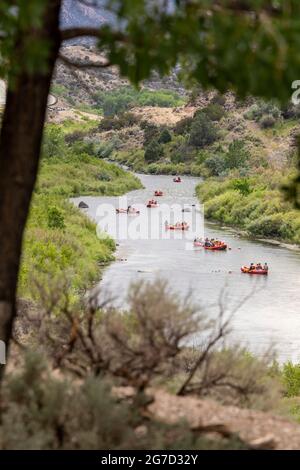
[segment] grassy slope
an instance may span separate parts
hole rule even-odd
[[[130,190],[140,188],[140,182],[132,175],[112,165],[95,158],[84,155],[43,160],[27,226],[24,247],[19,289],[19,295],[28,298],[34,298],[33,279],[43,280],[46,282],[50,279],[59,281],[69,276],[74,293],[90,286],[100,276],[100,265],[112,260],[115,246],[111,239],[101,240],[97,238],[95,225],[78,209],[68,202],[68,198],[72,196],[85,195],[120,195]],[[51,219],[48,212],[54,209],[58,212],[64,226],[51,228]]]

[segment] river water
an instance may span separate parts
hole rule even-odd
[[[134,281],[143,279],[149,281],[159,278],[167,279],[172,289],[183,296],[190,292],[196,303],[201,305],[208,315],[213,316],[217,314],[216,304],[220,296],[220,292],[225,289],[227,299],[226,305],[229,310],[235,309],[237,305],[244,301],[232,319],[232,332],[230,340],[242,344],[257,354],[263,353],[272,343],[280,361],[291,360],[300,362],[300,253],[267,243],[255,241],[239,237],[232,230],[205,223],[204,230],[207,237],[225,240],[231,249],[224,252],[208,252],[202,248],[190,249],[184,236],[180,231],[180,239],[126,239],[118,240],[117,261],[111,264],[104,272],[101,284],[102,289],[107,290],[116,298],[115,305],[124,306],[129,285]],[[193,177],[184,177],[181,184],[174,183],[171,176],[138,175],[145,188],[127,193],[128,204],[135,205],[145,202],[152,197],[155,189],[164,190],[164,196],[156,199],[162,204],[182,203],[191,205],[191,211],[197,211],[192,205],[197,203],[195,195],[195,187],[201,180]],[[97,208],[104,203],[119,207],[119,198],[107,197],[81,197],[73,199],[74,203],[85,201],[89,206],[87,213],[97,221]],[[269,276],[252,276],[240,273],[240,267],[251,262],[269,262]],[[128,223],[128,215],[119,215],[120,225]],[[135,222],[138,217],[131,217]],[[153,212],[159,209],[148,209]],[[163,227],[161,219],[158,223]],[[192,214],[185,214],[186,218]]]

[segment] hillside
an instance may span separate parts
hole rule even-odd
[[[296,137],[299,131],[300,108],[293,106],[279,107],[275,102],[268,103],[252,98],[241,101],[229,92],[223,96],[197,89],[187,90],[179,80],[176,72],[164,79],[154,76],[137,90],[131,87],[127,81],[121,78],[116,68],[70,70],[66,65],[59,63],[52,92],[60,97],[57,106],[48,113],[50,121],[58,123],[67,120],[95,121],[95,125],[87,132],[78,133],[73,137],[93,144],[95,155],[127,165],[135,171],[156,174],[189,174],[203,177],[206,181],[196,190],[206,209],[206,217],[234,227],[258,238],[270,238],[296,244],[300,242],[300,225],[299,216],[290,203],[284,200],[281,189],[294,174],[296,157]],[[66,47],[63,53],[73,60],[94,62],[99,60],[92,46],[75,45]]]

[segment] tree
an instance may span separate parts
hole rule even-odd
[[[226,164],[227,168],[231,169],[243,167],[246,165],[250,154],[248,150],[246,149],[244,141],[236,139],[229,146],[228,151],[225,157]]]
[[[60,59],[73,70],[77,67],[105,67],[117,64],[121,74],[136,84],[149,77],[153,69],[161,75],[167,74],[176,64],[181,64],[187,81],[191,83],[199,82],[203,88],[213,87],[223,93],[230,87],[241,96],[258,95],[267,98],[275,97],[282,101],[290,99],[292,81],[300,76],[300,63],[294,59],[298,56],[300,3],[296,0],[281,2],[259,0],[244,2],[233,0],[197,2],[178,0],[171,9],[169,2],[141,0],[112,0],[103,4],[114,15],[115,21],[97,28],[83,26],[60,30],[59,23],[62,0],[0,0],[0,74],[8,79],[8,90],[0,137],[0,339],[9,343],[12,325],[16,311],[16,293],[23,234],[35,181],[37,176],[48,96],[56,60]],[[73,61],[63,55],[60,48],[64,41],[87,36],[96,38],[99,50],[106,53],[106,61],[87,63],[81,60]],[[290,195],[300,203],[300,176],[298,176]],[[77,0],[84,3],[88,0]]]
[[[158,142],[164,144],[170,142],[172,139],[172,137],[168,129],[166,128],[164,128],[161,133],[159,137]]]
[[[146,148],[145,153],[145,160],[148,162],[153,162],[158,160],[162,157],[163,153],[163,151],[162,147],[158,142],[158,141],[154,139],[152,140],[151,140]]]
[[[217,138],[217,130],[215,126],[209,118],[203,113],[199,113],[195,118],[192,124],[190,133],[189,144],[197,148],[202,148],[208,145],[213,143]]]

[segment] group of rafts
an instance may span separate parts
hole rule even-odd
[[[223,251],[227,250],[227,245],[225,242],[213,239],[209,240],[207,237],[204,241],[202,239],[196,238],[194,240],[194,247],[202,247],[206,250],[211,251]],[[255,265],[252,262],[249,267],[245,266],[241,267],[241,273],[264,275],[268,275],[268,268],[267,263],[263,266],[259,263]],[[184,231],[189,229],[189,225],[185,222],[178,222],[174,224],[169,224],[166,220],[165,225],[165,230],[179,230]],[[131,206],[128,206],[127,209],[116,209],[116,213],[126,213],[129,215],[139,215],[140,211]],[[147,208],[153,208],[160,207],[158,203],[155,199],[151,199],[146,203]],[[154,195],[156,197],[160,197],[164,195],[162,190],[155,190]],[[173,179],[173,182],[178,183],[183,182],[179,176]]]

